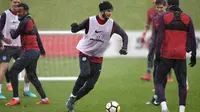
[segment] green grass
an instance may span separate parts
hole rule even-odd
[[[98,4],[103,0],[61,0],[57,1],[53,0],[22,0],[20,1],[28,3],[30,7],[30,11],[36,22],[38,26],[39,30],[68,30],[71,28],[69,27],[72,22],[80,22],[92,15],[94,15],[98,14]],[[147,9],[151,7],[151,0],[110,0],[112,3],[114,7],[114,11],[112,17],[113,19],[121,25],[121,27],[127,30],[142,30],[144,27],[146,19],[146,15]],[[180,0],[181,4],[180,4],[182,9],[186,12],[193,18],[196,29],[200,29],[200,26],[199,21],[200,17],[199,12],[200,8],[198,4],[200,4],[200,0]],[[0,12],[2,12],[8,8],[9,6],[9,0],[0,0],[0,4],[4,4],[0,6]]]
[[[105,112],[105,104],[111,100],[115,100],[120,103],[121,108],[121,112],[160,112],[160,107],[145,105],[146,100],[150,100],[153,94],[151,91],[153,87],[152,81],[148,82],[142,81],[138,78],[146,72],[146,59],[122,58],[104,59],[103,68],[100,78],[93,91],[88,95],[79,101],[76,106],[76,112]],[[80,22],[89,16],[98,14],[98,4],[103,0],[31,0],[22,0],[22,2],[28,3],[30,7],[30,11],[38,26],[39,30],[69,30],[71,22]],[[34,103],[40,99],[38,98],[29,98],[22,96],[23,82],[20,82],[20,92],[21,104],[14,107],[6,107],[3,105],[12,98],[12,92],[7,92],[4,84],[3,92],[7,98],[6,100],[0,100],[0,112],[66,112],[65,103],[71,92],[74,82],[63,81],[59,82],[43,82],[42,83],[47,95],[51,101],[51,105],[37,105]],[[151,7],[151,0],[110,0],[114,6],[114,10],[112,17],[123,28],[127,30],[143,30],[147,9]],[[57,58],[40,58],[38,66],[38,76],[76,76],[79,74],[78,59]],[[199,72],[200,65],[199,64],[194,68],[188,68],[188,73],[190,88],[187,101],[188,105],[186,111],[193,112],[200,112],[200,100],[199,96],[200,92],[199,85],[199,81],[200,77]],[[200,23],[199,25],[200,16],[198,12],[200,8],[198,4],[200,4],[200,0],[181,0],[181,8],[192,17],[194,23],[196,28],[200,30]],[[177,82],[173,82],[168,84],[166,91],[168,106],[171,112],[178,112]],[[9,0],[0,0],[1,7],[0,8],[0,13],[9,8]],[[35,89],[31,87],[34,92],[36,93]]]
[[[146,59],[122,58],[114,58],[112,59],[105,59],[103,65],[103,70],[101,74],[100,78],[92,92],[82,99],[76,104],[76,112],[105,112],[105,104],[111,100],[115,100],[119,102],[121,107],[121,112],[160,112],[160,107],[156,107],[149,105],[145,105],[146,100],[150,100],[153,94],[151,90],[152,90],[153,86],[152,81],[148,82],[143,81],[138,78],[145,73],[146,69]],[[74,81],[63,81],[59,82],[42,82],[44,88],[48,97],[52,100],[50,105],[38,105],[34,104],[40,99],[38,98],[29,98],[22,96],[22,89],[23,85],[21,81],[20,86],[20,92],[21,104],[17,106],[13,107],[5,107],[4,104],[9,101],[12,96],[11,92],[7,92],[4,86],[3,93],[7,96],[7,100],[0,100],[0,106],[1,112],[37,112],[35,111],[42,112],[67,112],[65,107],[65,103],[69,96],[71,92],[72,88],[74,84]],[[199,84],[200,75],[198,74],[200,71],[199,69],[200,65],[198,64],[193,68],[188,67],[188,73],[190,88],[188,95],[186,112],[200,112],[200,106],[199,101],[200,103],[199,95],[200,93]],[[169,110],[172,112],[178,112],[178,107],[177,82],[175,81],[168,84],[166,90],[167,99]],[[67,73],[69,68],[62,68],[63,73]],[[35,90],[32,86],[31,88],[35,93]],[[41,71],[43,75],[46,71]],[[48,65],[41,65],[38,66],[50,66]],[[174,81],[175,78],[173,74]],[[78,71],[78,68],[75,69]],[[62,69],[58,69],[57,71]]]

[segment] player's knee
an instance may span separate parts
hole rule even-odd
[[[88,86],[87,89],[89,91],[93,90],[94,88],[94,86]]]
[[[4,73],[5,72],[6,72],[8,68],[9,64],[7,62],[3,62],[1,63],[1,67]]]
[[[82,77],[88,77],[90,74],[90,70],[81,70],[80,75]]]
[[[87,89],[90,90],[94,89],[95,84],[87,84]]]
[[[35,77],[35,74],[30,72],[31,73],[26,73],[28,74],[27,77],[30,81],[37,80],[37,77]]]
[[[17,78],[18,76],[18,74],[15,74],[15,71],[11,70],[9,71],[8,72],[8,79],[9,77],[12,81],[13,78]]]

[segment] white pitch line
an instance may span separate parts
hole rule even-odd
[[[73,81],[77,80],[78,77],[38,77],[40,81]],[[19,78],[20,81],[23,81],[25,79],[23,78]]]

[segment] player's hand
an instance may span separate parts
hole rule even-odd
[[[141,43],[145,43],[145,42],[144,38],[141,38],[140,41]]]
[[[2,40],[7,44],[11,44],[12,43],[11,39],[9,39],[5,37],[4,36]]]
[[[2,45],[0,45],[0,50],[4,50],[4,46]]]
[[[122,55],[126,55],[127,53],[127,49],[122,48],[119,52],[121,56]]]
[[[143,32],[140,40],[142,44],[143,43],[145,42],[145,39],[144,39],[146,35],[146,32]]]
[[[41,56],[44,57],[45,57],[46,53],[45,51],[41,51]]]
[[[189,65],[191,66],[189,67],[194,67],[196,64],[196,56],[191,56]]]
[[[72,33],[76,33],[77,32],[78,24],[76,23],[72,23],[71,25],[71,29]]]

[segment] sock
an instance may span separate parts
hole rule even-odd
[[[70,97],[77,97],[75,96],[71,93]]]
[[[2,84],[0,84],[0,94],[2,89]]]
[[[157,97],[159,96],[155,95],[152,97],[157,100],[159,98]]]
[[[161,106],[162,110],[167,110],[168,108],[167,109],[167,105],[166,101],[162,101],[164,102],[161,102]]]
[[[180,105],[179,108],[179,112],[185,112],[185,106],[184,105]]]
[[[12,84],[10,83],[10,81],[8,84],[7,82],[7,86]]]
[[[19,101],[19,97],[14,97],[12,98]]]
[[[24,92],[26,92],[30,90],[30,83],[28,83],[24,82]]]
[[[186,80],[186,84],[188,87],[189,83],[188,85],[188,80]]]
[[[48,101],[48,100],[47,96],[46,98],[42,99],[44,101]]]
[[[152,69],[151,68],[147,68],[147,74],[151,74]]]

